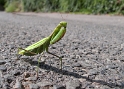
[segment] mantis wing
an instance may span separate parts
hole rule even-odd
[[[42,53],[45,49],[47,47],[43,47],[46,46],[43,44],[48,43],[45,41],[48,41],[49,37],[45,37],[47,38],[44,38],[41,40],[29,46],[23,50],[22,48],[21,52],[20,50],[18,54],[22,55],[31,56],[38,54],[38,53]],[[32,51],[32,55],[31,53]],[[33,55],[33,53],[34,53],[34,54]],[[35,53],[36,53],[37,54],[35,54]]]

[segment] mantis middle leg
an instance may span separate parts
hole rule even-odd
[[[61,71],[62,69],[62,57],[59,57],[59,56],[52,53],[47,50],[47,54],[48,53],[52,55],[55,56],[60,59],[61,65]]]

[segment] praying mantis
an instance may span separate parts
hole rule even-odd
[[[60,40],[61,40],[61,39],[64,35],[66,32],[67,22],[65,21],[61,21],[49,36],[44,38],[37,42],[31,45],[26,48],[22,49],[24,48],[19,48],[18,53],[19,55],[32,56],[40,54],[43,55],[41,54],[45,51],[50,54],[54,56],[55,56],[60,59],[61,65],[61,71],[62,69],[62,57],[60,57],[57,55],[50,52],[49,51],[48,49],[50,45],[54,44]]]

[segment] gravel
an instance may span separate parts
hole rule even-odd
[[[62,19],[61,15],[58,13],[16,13],[18,14],[12,13],[0,12],[0,70],[0,89],[124,89],[124,24],[124,18],[121,16],[104,16],[106,15],[101,16],[87,15],[62,14],[63,18],[68,22],[67,31],[65,35],[62,40],[53,45],[49,46],[49,51],[63,57],[63,71],[60,70],[60,64],[59,60],[51,55],[44,53],[38,69],[38,73],[37,74],[38,59],[40,55],[32,56],[33,57],[22,56],[18,61],[16,56],[19,47],[25,48],[29,45],[38,41],[43,38],[48,36]],[[47,59],[44,64],[43,60]]]

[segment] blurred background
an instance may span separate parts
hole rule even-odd
[[[91,14],[111,14],[124,15],[124,0],[0,0],[0,10],[2,10],[8,12],[57,12],[70,13],[74,13]]]

